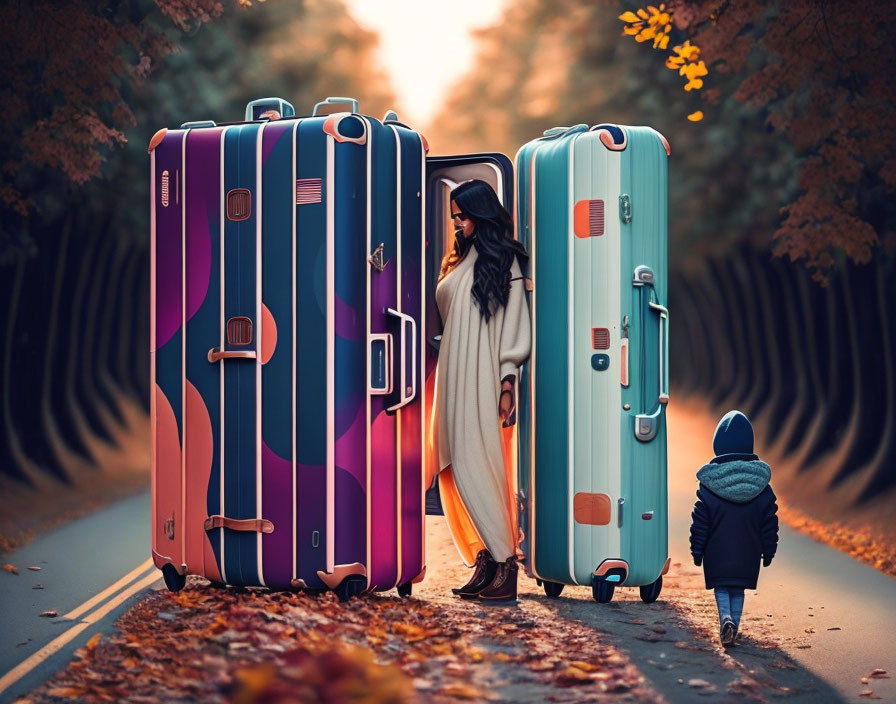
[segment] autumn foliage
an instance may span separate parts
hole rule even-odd
[[[506,687],[528,692],[525,701],[650,702],[661,700],[636,667],[599,633],[550,609],[527,615],[516,609],[475,609],[465,602],[366,596],[341,604],[332,592],[318,595],[247,589],[212,589],[205,580],[193,578],[180,593],[154,592],[125,614],[110,637],[93,636],[66,670],[27,696],[30,704],[40,704],[62,698],[88,703],[125,699],[131,702],[187,701],[230,702],[234,704],[334,704],[341,701],[374,704],[507,700]]]
[[[638,43],[652,40],[654,49],[666,50],[669,43],[672,26],[672,15],[667,11],[665,3],[658,6],[648,6],[646,10],[642,8],[635,12],[627,11],[618,17],[627,24],[623,30],[626,35],[632,35]],[[703,78],[708,72],[704,62],[700,57],[700,47],[691,44],[690,40],[686,40],[681,44],[673,47],[672,53],[667,58],[665,64],[667,68],[676,70],[687,79],[684,86],[684,91],[700,90],[704,83]],[[690,121],[700,121],[703,117],[703,112],[698,110],[687,116]]]
[[[891,253],[895,244],[892,197],[896,187],[896,91],[890,74],[895,56],[890,43],[896,18],[893,4],[880,0],[840,3],[806,0],[770,4],[756,0],[732,2],[671,0],[668,4],[625,13],[619,18],[628,23],[624,31],[642,42],[652,39],[655,48],[666,49],[671,23],[686,38],[680,47],[692,47],[713,72],[738,76],[734,97],[749,106],[764,108],[768,125],[789,139],[799,157],[799,191],[795,199],[781,207],[782,220],[774,236],[776,254],[804,260],[820,281],[835,263],[838,251],[859,264],[868,261],[883,236]],[[678,65],[692,87],[698,70],[682,62]],[[719,91],[709,91],[702,97],[710,106],[719,102]]]
[[[45,167],[61,171],[72,184],[81,184],[100,175],[106,149],[125,142],[124,129],[135,125],[135,116],[123,93],[127,86],[143,81],[163,57],[176,50],[171,27],[186,31],[221,14],[224,6],[217,0],[155,0],[155,6],[135,0],[114,3],[38,0],[31,2],[4,3],[0,9],[0,59],[4,68],[4,79],[0,87],[0,102],[4,107],[3,127],[0,131],[0,202],[25,216],[33,204],[29,191],[37,186],[26,170]]]

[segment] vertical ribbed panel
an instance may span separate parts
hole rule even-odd
[[[604,199],[592,199],[589,204],[589,230],[592,237],[600,236],[604,234]]]
[[[533,310],[536,345],[534,380],[535,415],[534,462],[535,527],[533,539],[535,570],[546,580],[570,582],[570,522],[571,502],[570,483],[571,463],[570,374],[569,345],[555,343],[570,338],[569,232],[571,223],[569,183],[569,137],[539,143],[534,153],[534,202],[529,204],[534,226],[532,241],[535,263],[533,273],[536,281]]]
[[[521,549],[526,557],[525,568],[530,577],[535,577],[532,561],[534,505],[532,487],[532,453],[534,414],[532,392],[532,369],[538,354],[537,339],[533,337],[532,352],[528,361],[521,367],[519,384],[518,415],[518,480],[520,503],[519,523],[522,535]],[[536,143],[530,142],[520,149],[515,160],[517,187],[516,232],[518,238],[530,253],[529,277],[534,277],[536,265],[532,245],[530,212],[531,191],[530,170],[532,156]],[[534,289],[529,295],[530,313],[535,321],[534,299],[535,295]]]
[[[261,363],[261,510],[258,517],[274,522],[274,533],[262,534],[263,582],[273,589],[289,588],[294,575],[295,535],[294,515],[293,418],[292,394],[293,372],[293,303],[291,299],[293,278],[293,222],[294,208],[291,185],[294,155],[296,120],[265,125],[263,133],[261,171],[261,192],[256,202],[262,218],[261,255],[261,300],[268,313],[262,315],[257,330],[264,352]]]
[[[623,241],[630,250],[622,259],[625,274],[620,287],[623,297],[623,310],[631,316],[630,387],[624,390],[623,401],[632,404],[630,416],[653,413],[658,407],[659,383],[659,323],[657,314],[648,308],[650,289],[631,286],[631,276],[635,266],[646,265],[653,269],[656,293],[662,305],[667,305],[668,268],[667,263],[667,154],[655,130],[642,127],[627,127],[628,147],[622,152],[621,191],[630,194],[633,206],[632,222],[624,226]],[[667,555],[668,525],[665,409],[660,415],[657,435],[650,443],[642,443],[634,438],[632,419],[621,428],[623,450],[622,465],[631,469],[623,473],[623,494],[626,498],[625,521],[622,536],[622,556],[631,566],[627,584],[648,584],[658,577]],[[648,511],[655,511],[652,521],[644,521],[639,516]]]
[[[255,360],[240,360],[236,363],[228,361],[223,362],[224,385],[223,440],[224,514],[229,518],[244,520],[257,518],[258,479],[256,409],[257,388]],[[251,319],[257,330],[257,218],[259,213],[250,208],[237,211],[239,218],[227,217],[224,224],[224,269],[223,278],[224,318],[245,317]],[[256,157],[259,125],[254,123],[228,128],[224,135],[224,192],[229,194],[247,191],[246,202],[257,201]],[[258,567],[259,535],[221,528],[224,538],[224,566],[229,583],[251,586],[261,586]],[[259,348],[254,334],[249,346],[236,346],[239,351]],[[224,348],[229,351],[235,346],[228,341]]]
[[[620,449],[621,392],[617,371],[621,321],[619,296],[620,268],[620,225],[614,218],[607,226],[603,221],[603,203],[617,201],[619,189],[620,153],[607,150],[594,132],[577,137],[574,154],[571,202],[589,201],[591,236],[585,239],[569,234],[575,266],[571,289],[575,320],[574,356],[572,389],[574,394],[574,481],[571,493],[608,494],[611,500],[611,519],[608,525],[574,524],[574,570],[576,582],[587,586],[596,567],[605,559],[619,557],[620,533],[617,521],[617,509],[620,492]],[[609,349],[610,369],[597,372],[591,365],[593,349]],[[594,236],[598,211],[600,218],[600,237]]]

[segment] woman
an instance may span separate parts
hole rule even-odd
[[[501,427],[512,425],[515,408],[514,385],[520,365],[530,356],[531,332],[523,275],[529,258],[523,246],[512,237],[512,220],[487,182],[473,179],[457,186],[450,194],[451,213],[456,230],[454,249],[444,258],[435,295],[443,326],[437,367],[433,427],[438,458],[440,493],[451,533],[462,556],[476,554],[474,575],[466,585],[453,591],[461,597],[491,603],[516,601],[517,518],[513,482],[515,468],[505,459]]]

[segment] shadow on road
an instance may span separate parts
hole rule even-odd
[[[764,700],[769,697],[783,697],[789,702],[845,702],[836,690],[794,660],[772,643],[751,637],[749,633],[743,633],[735,647],[724,650],[719,643],[717,634],[688,618],[691,609],[662,598],[652,604],[642,604],[636,590],[619,589],[612,603],[596,604],[584,588],[568,588],[559,599],[523,593],[520,598],[525,602],[539,602],[561,619],[580,622],[605,638],[636,665],[654,689],[672,702],[692,702],[697,699],[712,701],[736,697],[737,701]]]

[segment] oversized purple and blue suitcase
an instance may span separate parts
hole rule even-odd
[[[425,573],[423,529],[423,239],[425,140],[392,117],[384,122],[359,114],[354,100],[329,97],[308,117],[297,117],[287,102],[268,98],[249,104],[245,123],[187,123],[179,129],[161,130],[150,141],[151,203],[152,555],[171,589],[181,589],[188,574],[201,575],[216,583],[275,588],[335,589],[342,597],[396,587],[404,595]],[[350,102],[353,111],[318,115],[329,104]]]

